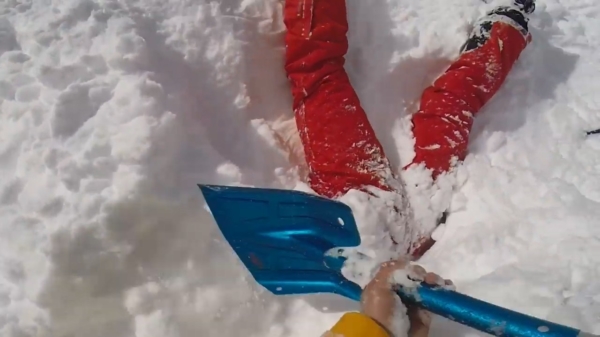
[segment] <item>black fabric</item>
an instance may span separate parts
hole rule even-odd
[[[528,23],[528,19],[523,11],[520,10],[516,7],[501,6],[496,8],[487,14],[486,16],[479,20],[469,38],[461,48],[461,53],[476,49],[484,45],[489,38],[492,27],[495,22],[499,21],[498,16],[503,16],[510,19],[516,24],[523,35],[526,36],[529,30]],[[514,0],[517,1],[530,1],[528,0]]]
[[[499,7],[494,10],[488,14],[488,16],[496,14],[497,15],[502,15],[507,17],[511,19],[524,29],[528,33],[528,20],[525,16],[523,12],[511,7]]]
[[[533,0],[515,0],[514,2],[516,6],[517,6],[525,12],[525,13],[530,14],[534,12],[536,7],[535,6],[535,1]]]

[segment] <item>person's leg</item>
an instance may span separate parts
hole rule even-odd
[[[344,56],[349,48],[346,34],[348,29],[345,0],[286,0],[284,12],[284,21],[287,28],[286,43],[285,69],[291,84],[295,117],[304,149],[309,170],[309,183],[312,189],[319,194],[328,197],[337,197],[352,189],[360,189],[365,186],[372,186],[387,190],[392,190],[395,179],[388,161],[344,69]]]
[[[421,164],[432,170],[434,178],[440,174],[447,172],[457,163],[463,160],[466,155],[469,137],[474,117],[480,110],[497,92],[505,80],[510,70],[531,39],[528,29],[527,15],[533,12],[535,3],[531,0],[515,0],[515,5],[508,7],[499,7],[480,20],[462,50],[458,60],[422,94],[420,109],[412,118],[415,141],[415,157],[412,163]]]
[[[423,237],[415,226],[403,185],[394,173],[372,128],[344,69],[345,55],[349,46],[346,35],[348,29],[345,0],[286,0],[284,12],[284,22],[287,27],[285,69],[291,84],[295,117],[309,170],[309,183],[312,189],[320,195],[332,198],[341,196],[352,188],[369,192],[368,187],[374,187],[397,194],[385,224],[397,252],[410,254],[415,257],[419,247],[430,242],[428,234]]]

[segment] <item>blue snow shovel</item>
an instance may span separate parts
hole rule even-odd
[[[302,192],[282,190],[206,185],[199,185],[216,223],[227,241],[257,282],[275,295],[322,293],[335,293],[359,301],[361,293],[361,287],[343,277],[341,271],[345,259],[338,254],[340,249],[357,246],[361,241],[351,209],[345,204]],[[400,288],[397,293],[405,303],[413,304],[451,320],[496,336],[525,337],[595,337],[575,329],[532,317],[490,304],[459,293],[423,283],[416,288]]]

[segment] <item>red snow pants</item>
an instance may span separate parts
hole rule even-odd
[[[345,0],[285,0],[284,21],[287,28],[285,67],[291,85],[294,113],[309,168],[309,184],[316,193],[328,197],[337,197],[352,189],[362,189],[366,186],[374,186],[391,192],[400,186],[381,145],[374,132],[344,69],[345,57],[348,47],[347,32],[348,28]],[[451,169],[453,163],[465,158],[473,118],[486,102],[497,92],[511,68],[528,42],[517,28],[503,22],[494,22],[489,39],[476,48],[465,52],[422,94],[420,109],[413,117],[413,131],[415,139],[415,164],[424,164],[436,176]]]

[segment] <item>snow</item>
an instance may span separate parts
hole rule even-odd
[[[203,183],[307,189],[299,180],[305,173],[293,128],[290,97],[282,65],[284,28],[281,21],[281,1],[265,0],[194,1],[190,0],[7,0],[0,2],[0,318],[0,336],[157,336],[235,336],[288,337],[320,336],[344,311],[357,309],[356,304],[333,296],[275,297],[257,286],[220,236],[195,184]],[[410,185],[416,216],[425,221],[447,204],[452,208],[447,224],[434,233],[439,241],[419,263],[453,281],[458,291],[512,309],[600,334],[600,226],[600,137],[585,137],[585,130],[600,128],[600,29],[597,24],[600,6],[596,0],[540,0],[531,22],[533,39],[502,90],[476,119],[466,164],[447,182],[430,185],[418,170],[405,173],[405,178],[422,185]],[[350,48],[346,67],[391,161],[399,168],[411,158],[411,143],[405,117],[415,109],[420,91],[438,75],[457,54],[475,20],[501,0],[486,5],[479,0],[348,0]],[[365,242],[377,243],[377,202],[354,205]],[[431,336],[478,336],[482,334],[438,318]],[[345,197],[348,204],[366,197],[355,191]],[[372,254],[385,257],[385,244]]]

